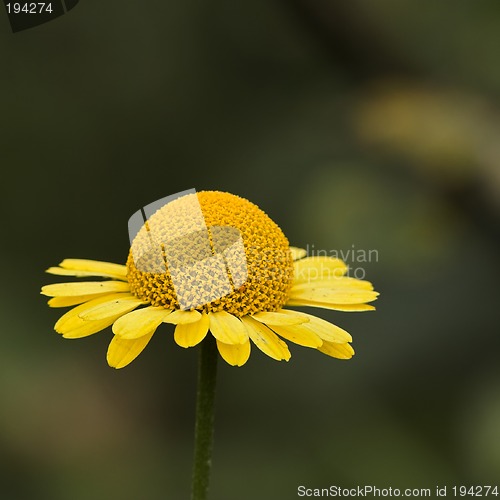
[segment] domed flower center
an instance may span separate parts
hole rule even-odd
[[[228,193],[218,192],[200,192],[195,194],[189,194],[168,203],[151,216],[138,233],[132,244],[127,262],[128,280],[133,294],[155,306],[161,306],[171,309],[194,309],[212,312],[224,310],[239,317],[261,311],[277,311],[286,303],[293,276],[293,264],[288,241],[279,227],[259,208],[247,200]]]

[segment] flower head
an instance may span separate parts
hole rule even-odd
[[[139,355],[162,323],[175,324],[174,340],[179,346],[187,348],[199,344],[209,332],[215,337],[220,354],[230,365],[241,366],[248,360],[252,343],[265,354],[277,360],[289,360],[290,353],[284,339],[303,346],[314,348],[332,357],[347,359],[352,357],[351,336],[344,330],[318,317],[286,308],[286,306],[308,306],[344,311],[365,311],[374,309],[369,303],[378,296],[369,282],[344,276],[348,267],[339,259],[328,257],[307,257],[304,250],[291,247],[280,228],[257,206],[238,196],[220,192],[201,192],[184,196],[164,205],[146,221],[133,240],[126,265],[78,259],[67,259],[46,271],[52,274],[77,277],[100,276],[107,280],[53,284],[42,287],[42,293],[50,297],[50,307],[75,306],[57,321],[55,330],[67,338],[81,338],[100,331],[111,325],[114,335],[107,353],[108,364],[116,368],[124,367]]]

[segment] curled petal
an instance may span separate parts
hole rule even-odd
[[[224,360],[229,364],[233,366],[242,366],[246,363],[249,358],[250,354],[250,343],[248,339],[245,343],[239,344],[226,344],[217,340],[217,345],[219,352]]]

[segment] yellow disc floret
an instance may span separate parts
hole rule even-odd
[[[134,239],[127,262],[129,284],[133,294],[155,306],[161,306],[171,309],[196,309],[208,312],[226,311],[237,316],[242,316],[262,311],[277,311],[286,303],[293,278],[293,263],[288,241],[279,227],[261,210],[254,204],[245,199],[228,193],[207,191],[186,195],[166,204],[150,217]]]

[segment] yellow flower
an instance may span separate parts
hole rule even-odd
[[[343,311],[365,311],[374,309],[368,302],[374,301],[378,296],[370,282],[344,276],[348,268],[343,261],[330,257],[306,257],[306,251],[290,246],[280,228],[257,206],[238,196],[220,192],[202,192],[183,196],[165,205],[149,218],[134,238],[126,265],[79,259],[66,259],[46,271],[56,275],[81,277],[98,276],[108,280],[53,284],[42,287],[42,294],[52,297],[47,304],[52,307],[75,306],[55,323],[55,330],[66,338],[81,338],[98,332],[112,325],[114,336],[108,348],[107,359],[110,366],[121,369],[132,361],[142,352],[161,323],[175,324],[174,341],[184,349],[199,344],[209,332],[215,337],[220,355],[229,365],[242,366],[248,360],[252,341],[258,349],[275,360],[288,360],[291,356],[284,339],[303,346],[314,348],[334,358],[349,359],[354,354],[349,333],[339,327],[312,315],[288,309],[284,306],[307,306]],[[168,249],[165,244],[151,245],[152,236],[169,242]],[[205,233],[199,224],[200,213],[206,227]]]

